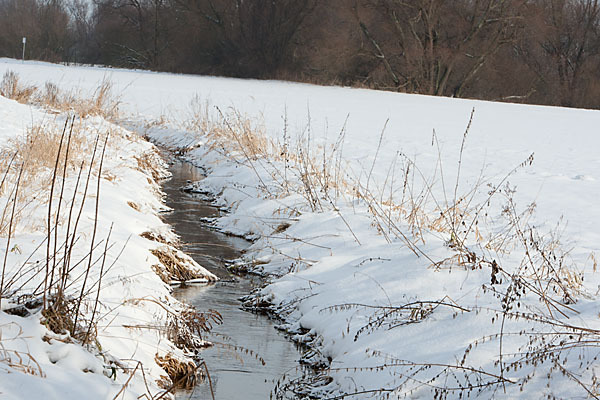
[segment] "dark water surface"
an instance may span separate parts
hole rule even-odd
[[[183,250],[198,262],[225,281],[210,285],[198,285],[175,289],[176,298],[195,306],[201,311],[212,309],[217,310],[224,318],[223,324],[215,328],[212,341],[247,348],[257,353],[266,362],[265,366],[256,358],[217,346],[203,351],[202,355],[208,367],[216,400],[243,399],[268,399],[276,380],[285,373],[292,371],[297,367],[300,354],[296,346],[273,327],[275,323],[263,315],[257,315],[241,310],[238,298],[249,293],[253,286],[252,280],[232,276],[224,266],[221,259],[236,259],[248,244],[245,240],[224,235],[211,229],[206,224],[201,222],[202,218],[219,216],[219,211],[204,201],[197,195],[183,192],[179,189],[189,181],[201,180],[203,176],[200,170],[187,163],[175,161],[170,170],[174,177],[161,185],[167,196],[167,205],[175,210],[164,216],[165,221],[173,226],[183,243]],[[182,391],[177,394],[177,399],[212,399],[208,383],[202,383],[192,391]]]

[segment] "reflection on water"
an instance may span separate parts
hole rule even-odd
[[[162,185],[167,197],[167,205],[175,210],[165,215],[165,221],[172,225],[184,244],[183,249],[198,262],[226,281],[210,285],[202,285],[176,289],[174,293],[177,298],[195,306],[200,310],[215,309],[224,317],[224,324],[215,328],[213,341],[247,348],[257,353],[266,362],[265,367],[257,358],[219,346],[204,350],[202,354],[210,373],[216,400],[251,399],[268,399],[275,382],[282,375],[295,369],[300,355],[295,345],[274,328],[274,323],[266,317],[241,310],[238,298],[249,293],[252,288],[252,281],[233,277],[224,267],[221,260],[234,259],[248,243],[242,239],[230,237],[214,231],[201,222],[202,218],[218,216],[219,211],[204,202],[196,195],[185,193],[179,190],[189,180],[193,181],[202,179],[201,171],[187,163],[177,162],[170,168],[173,178]],[[177,399],[212,399],[208,384],[201,384],[192,391],[182,391],[177,394]]]

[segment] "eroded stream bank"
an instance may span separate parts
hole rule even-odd
[[[245,355],[244,352],[229,350],[219,346],[204,350],[202,354],[210,373],[216,400],[228,399],[268,399],[276,381],[285,373],[292,371],[297,367],[300,353],[296,346],[274,327],[275,323],[267,317],[243,311],[238,299],[250,292],[254,284],[251,280],[234,276],[229,273],[222,261],[239,257],[241,250],[249,245],[247,241],[216,232],[202,220],[219,216],[219,211],[203,200],[200,196],[179,190],[188,182],[202,179],[202,171],[186,162],[174,160],[171,166],[172,179],[164,182],[162,187],[167,196],[167,205],[174,210],[164,216],[165,221],[172,226],[181,239],[184,251],[202,265],[221,278],[222,282],[210,285],[198,285],[175,289],[174,294],[177,298],[202,310],[215,309],[223,316],[223,324],[214,328],[213,341],[249,349],[257,353],[264,360],[265,365],[257,358]],[[192,391],[183,391],[177,394],[179,399],[211,399],[209,384],[202,383]]]

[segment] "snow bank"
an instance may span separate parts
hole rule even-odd
[[[170,288],[154,271],[164,268],[153,252],[178,253],[172,246],[152,239],[175,242],[177,238],[158,216],[165,208],[156,178],[167,175],[155,147],[134,134],[98,117],[75,118],[74,128],[80,141],[92,143],[100,138],[88,190],[84,188],[91,155],[90,148],[83,148],[84,154],[71,154],[87,162],[78,181],[79,162],[68,166],[64,184],[60,173],[56,181],[52,205],[50,244],[52,270],[56,266],[56,281],[67,255],[63,244],[68,243],[71,263],[64,285],[66,322],[71,322],[77,299],[83,294],[74,337],[65,331],[59,331],[53,321],[62,317],[43,313],[43,301],[52,304],[58,294],[53,290],[44,291],[45,284],[54,287],[46,280],[48,199],[52,170],[41,165],[25,186],[25,172],[22,180],[21,193],[26,197],[18,202],[19,221],[12,227],[12,236],[8,244],[6,228],[15,188],[15,176],[3,161],[3,188],[0,200],[4,210],[2,218],[3,233],[0,243],[5,260],[2,273],[3,296],[0,315],[0,398],[96,399],[153,397],[171,384],[164,369],[157,364],[157,358],[168,355],[189,361],[188,356],[169,339],[169,325],[184,308],[170,294]],[[45,131],[60,132],[69,116],[24,105],[0,96],[0,139],[2,154],[29,131],[29,140],[34,141]],[[211,280],[216,278],[183,254],[179,254],[195,273]],[[108,138],[98,193],[96,184],[102,145],[107,134]],[[40,160],[22,160],[26,163]]]

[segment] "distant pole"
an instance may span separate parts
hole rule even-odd
[[[22,61],[24,64],[25,55],[26,41],[26,37],[23,37],[22,41],[23,45],[22,56]]]

